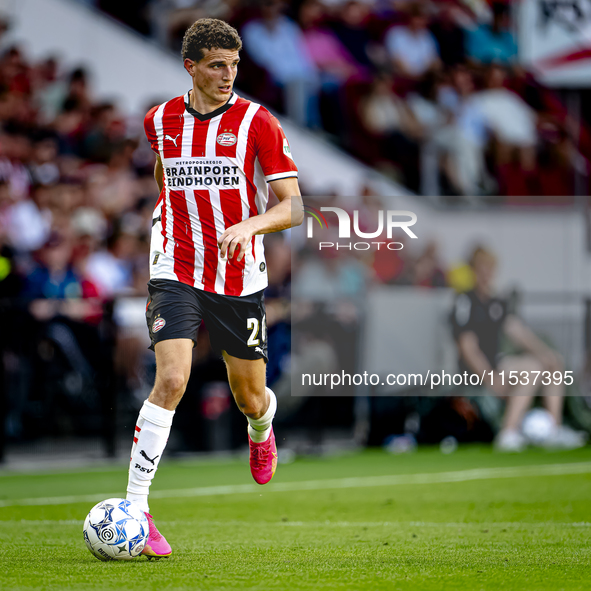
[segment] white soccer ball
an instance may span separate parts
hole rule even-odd
[[[540,408],[536,408],[529,411],[523,420],[522,427],[523,434],[529,441],[532,445],[543,445],[553,434],[555,427],[555,422],[553,416],[547,410]]]
[[[133,503],[125,499],[119,498],[112,498],[100,502],[91,509],[84,522],[83,533],[86,546],[95,557],[102,561],[115,560],[130,560],[139,555],[144,548],[149,532],[149,525],[145,513]]]

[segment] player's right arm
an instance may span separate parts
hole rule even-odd
[[[303,220],[303,208],[297,178],[297,168],[291,154],[290,146],[278,120],[262,107],[251,124],[255,138],[255,152],[267,182],[271,185],[279,203],[265,212],[251,217],[226,229],[218,241],[222,257],[227,256],[231,260],[239,245],[240,249],[237,259],[239,261],[243,258],[248,244],[254,235],[276,232],[301,224]]]
[[[163,168],[161,160],[159,155],[157,155],[154,172],[154,177],[157,183],[160,193],[163,189]]]

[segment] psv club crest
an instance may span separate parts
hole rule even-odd
[[[237,136],[232,133],[225,132],[218,135],[216,142],[222,146],[233,146],[237,141]]]

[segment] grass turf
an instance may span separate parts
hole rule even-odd
[[[82,520],[94,502],[89,500],[50,505],[0,506],[0,589],[260,589],[271,590],[304,589],[438,590],[449,589],[566,589],[591,589],[591,468],[579,474],[533,475],[521,466],[591,462],[591,448],[565,453],[528,452],[520,455],[497,455],[485,447],[465,447],[446,457],[435,449],[422,449],[410,456],[392,456],[376,450],[335,458],[301,459],[290,465],[280,465],[273,483],[300,483],[304,481],[411,474],[424,474],[498,467],[518,467],[518,476],[439,483],[420,483],[325,489],[317,482],[317,490],[272,491],[262,486],[251,492],[193,497],[159,498],[150,502],[158,526],[173,546],[173,556],[167,560],[100,563],[85,549],[81,533]],[[97,495],[97,501],[116,492],[123,496],[127,476],[123,467],[29,475],[3,473],[0,477],[0,505],[22,499],[68,495]],[[249,484],[250,476],[245,461],[197,462],[168,460],[161,465],[152,491],[198,487]]]

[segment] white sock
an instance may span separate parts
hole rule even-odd
[[[127,500],[134,502],[140,507],[142,511],[149,512],[148,499],[149,489],[168,439],[175,411],[170,411],[160,407],[146,400],[140,410],[135,430],[130,461],[129,477],[127,489]]]
[[[254,419],[247,417],[249,423],[248,428],[248,432],[253,442],[258,443],[264,442],[269,438],[273,419],[277,409],[277,402],[275,394],[267,386],[266,391],[269,396],[269,407],[263,416],[258,419]]]

